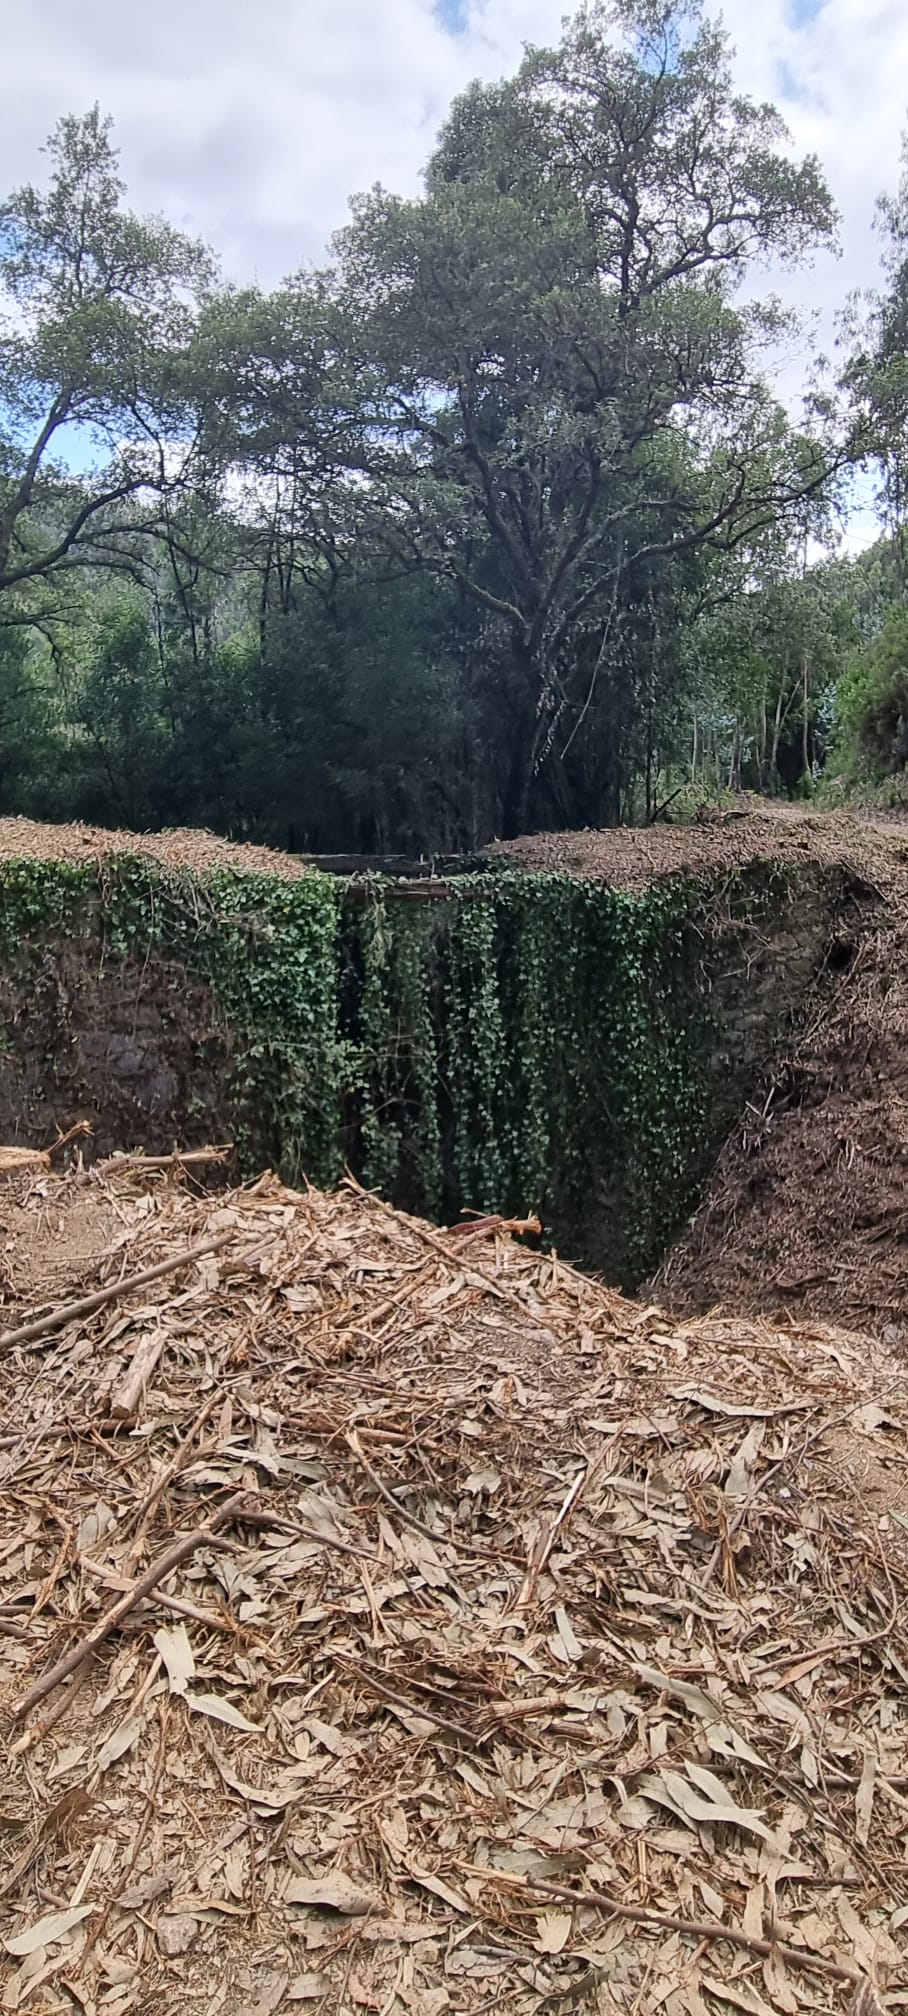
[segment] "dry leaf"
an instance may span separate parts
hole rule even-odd
[[[23,1931],[10,1938],[4,1938],[2,1943],[6,1951],[16,1957],[23,1957],[60,1941],[96,1909],[96,1904],[82,1904],[48,1914]]]
[[[640,1790],[644,1797],[666,1804],[680,1816],[697,1825],[704,1824],[734,1825],[745,1832],[755,1834],[771,1845],[775,1845],[775,1837],[756,1811],[738,1806],[726,1795],[721,1801],[700,1794],[678,1773],[665,1769],[640,1781]]]
[[[347,1742],[343,1734],[339,1730],[315,1717],[310,1716],[305,1718],[304,1727],[314,1740],[336,1757],[343,1756],[347,1748]]]
[[[157,1925],[157,1937],[158,1945],[163,1955],[168,1958],[176,1958],[188,1952],[196,1941],[200,1929],[198,1920],[186,1914],[175,1914],[162,1917]]]
[[[195,1677],[195,1661],[185,1625],[181,1623],[171,1628],[161,1628],[154,1634],[152,1642],[160,1655],[168,1675],[171,1694],[185,1696],[189,1681]]]
[[[869,1747],[865,1751],[861,1776],[855,1799],[857,1840],[865,1847],[868,1843],[873,1810],[876,1769],[876,1760]]]
[[[561,1605],[554,1610],[559,1640],[563,1656],[569,1663],[576,1663],[582,1658],[583,1648],[572,1627],[567,1612]]]
[[[536,1920],[538,1931],[535,1947],[540,1954],[556,1955],[562,1952],[570,1936],[572,1927],[572,1914],[568,1912],[549,1911],[539,1915]]]
[[[120,1759],[134,1746],[146,1725],[144,1716],[135,1716],[126,1719],[107,1739],[100,1749],[96,1760],[97,1768],[103,1772],[112,1764]]]
[[[745,1982],[722,1981],[701,1975],[701,1986],[705,1991],[723,2001],[731,2004],[745,2013],[745,2016],[775,2016],[775,2013],[753,1986]]]
[[[749,1430],[732,1459],[724,1487],[726,1497],[735,1500],[743,1500],[749,1496],[752,1486],[754,1465],[765,1435],[765,1421],[756,1421]]]
[[[743,1929],[750,1937],[762,1939],[764,1935],[763,1920],[765,1897],[764,1883],[759,1881],[748,1890],[743,1916]]]
[[[247,1733],[260,1734],[260,1729],[246,1717],[229,1701],[221,1697],[210,1694],[194,1694],[187,1692],[185,1696],[186,1704],[191,1711]]]
[[[329,1909],[344,1915],[355,1916],[364,1915],[380,1909],[380,1898],[357,1883],[338,1870],[316,1879],[293,1877],[284,1890],[284,1902]]]
[[[376,1995],[373,1987],[353,1968],[347,1978],[346,1991],[350,1999],[356,2006],[375,2011],[379,2010],[382,2005],[380,1997]]]

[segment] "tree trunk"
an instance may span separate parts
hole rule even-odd
[[[526,728],[516,725],[512,735],[508,771],[502,799],[502,839],[518,838],[528,830],[529,811],[533,777],[534,753],[534,737],[532,733],[527,734]]]
[[[783,692],[780,686],[776,706],[769,766],[769,781],[774,785],[778,785],[778,754],[783,722]]]

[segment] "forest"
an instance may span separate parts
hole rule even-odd
[[[25,182],[0,205],[0,811],[145,829],[188,823],[313,853],[470,853],[495,836],[682,816],[729,791],[901,801],[908,745],[908,155],[878,204],[879,286],[870,298],[843,302],[835,363],[811,355],[807,332],[771,292],[771,276],[835,245],[838,219],[820,162],[796,159],[779,113],[738,94],[724,30],[686,0],[618,0],[581,9],[553,48],[529,48],[513,77],[471,87],[454,102],[413,199],[377,187],[357,196],[320,269],[296,272],[274,292],[225,282],[213,252],[166,221],[131,211],[110,123],[99,108],[63,117],[49,140],[40,183]],[[859,559],[838,558],[835,538],[857,481],[874,487],[881,536]],[[795,353],[806,390],[793,409],[780,359]]]

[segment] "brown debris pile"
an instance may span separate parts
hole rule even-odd
[[[785,863],[851,867],[872,880],[890,868],[908,869],[908,830],[904,821],[884,814],[843,811],[817,812],[804,805],[771,802],[743,793],[733,811],[702,824],[597,830],[531,835],[493,846],[488,852],[504,863],[533,873],[554,872],[600,880],[617,887],[643,886],[654,878],[678,874],[708,875],[711,871],[733,870],[761,860]]]
[[[700,1321],[677,1326],[509,1239],[496,1222],[439,1234],[346,1187],[337,1197],[291,1194],[273,1179],[212,1199],[131,1165],[87,1178],[24,1178],[0,1200],[6,1250],[0,1454],[0,1699],[9,1756],[0,1807],[3,2010],[273,2016],[303,2009],[423,2016],[498,2010],[666,2010],[669,2016],[845,2009],[855,1980],[874,1978],[897,2007],[908,1906],[908,1467],[901,1376],[885,1353],[842,1332]],[[60,1305],[93,1297],[81,1317]]]
[[[77,866],[87,866],[119,856],[143,856],[165,867],[205,874],[224,869],[239,873],[265,873],[285,879],[297,879],[311,872],[299,858],[263,846],[230,842],[204,829],[174,829],[142,834],[75,823],[46,824],[21,817],[0,817],[0,860],[62,861]]]

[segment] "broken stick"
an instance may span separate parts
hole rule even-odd
[[[240,1512],[247,1494],[241,1491],[232,1495],[205,1525],[183,1536],[171,1545],[104,1615],[96,1626],[82,1638],[32,1686],[11,1711],[13,1722],[20,1721],[62,1681],[96,1651],[127,1614],[180,1564],[212,1539],[223,1525]]]
[[[187,1150],[175,1149],[168,1155],[146,1155],[140,1152],[113,1155],[104,1159],[97,1167],[106,1177],[121,1172],[166,1171],[182,1167],[190,1167],[225,1163],[234,1152],[234,1143],[223,1143]]]
[[[139,1342],[126,1370],[110,1394],[109,1411],[113,1418],[120,1421],[131,1419],[135,1415],[147,1384],[162,1354],[165,1340],[164,1331],[146,1333]]]
[[[859,1985],[861,1978],[857,1965],[844,1965],[806,1949],[778,1939],[761,1937],[717,1920],[689,1920],[643,1906],[631,1905],[598,1887],[583,1891],[535,1877],[525,1877],[463,1860],[456,1863],[459,1869],[477,1878],[483,1878],[497,1886],[558,1901],[577,1909],[593,1909],[632,1923],[665,1928],[708,1943],[724,1942],[769,1958],[776,1956],[802,1968],[845,1982]]]

